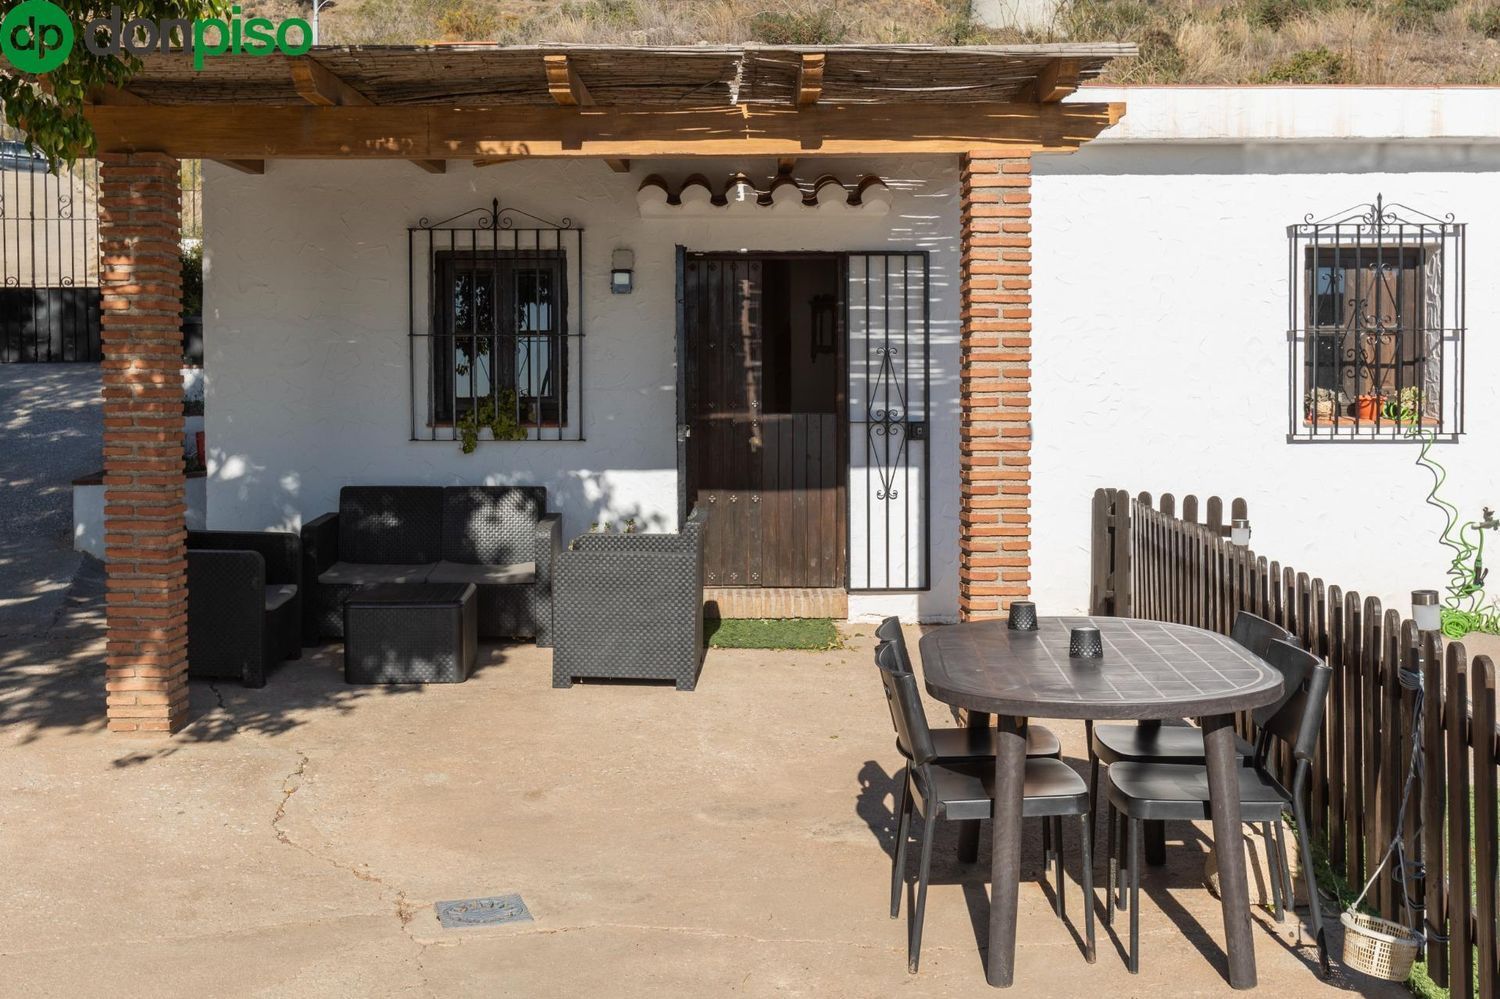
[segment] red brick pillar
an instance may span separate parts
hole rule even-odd
[[[999,615],[1014,601],[1030,594],[1030,457],[1031,263],[1030,158],[971,154],[961,159],[961,494],[960,611],[965,620]]]
[[[180,185],[178,160],[158,153],[101,156],[99,207],[101,256],[105,495],[105,542],[107,569],[107,718],[111,731],[152,733],[177,731],[187,718],[185,502],[181,364]]]

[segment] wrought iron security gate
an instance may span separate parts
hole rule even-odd
[[[566,218],[555,224],[513,208],[502,208],[497,198],[488,206],[435,222],[424,219],[409,229],[409,314],[410,440],[460,442],[469,451],[480,441],[578,441],[583,439],[583,296],[581,292],[582,231]]]
[[[0,135],[0,303],[0,363],[33,362],[87,362],[100,360],[100,307],[97,199],[98,163],[88,159],[50,174],[46,160],[34,156],[16,139]]]
[[[849,257],[847,303],[849,428],[850,432],[848,582],[849,591],[921,590],[930,586],[929,323],[929,259],[926,253],[858,253]]]

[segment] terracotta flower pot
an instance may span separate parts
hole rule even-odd
[[[1363,422],[1375,422],[1379,414],[1381,403],[1381,397],[1372,395],[1360,395],[1356,401],[1356,414],[1358,419]]]

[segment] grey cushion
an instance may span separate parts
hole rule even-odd
[[[270,611],[280,608],[296,596],[298,588],[295,584],[281,584],[279,585],[268,585],[265,589],[265,610]]]
[[[528,585],[534,583],[536,578],[536,566],[534,562],[526,562],[507,565],[475,565],[444,561],[436,564],[427,578],[428,583],[472,583],[478,585]]]
[[[442,555],[443,491],[441,487],[409,486],[348,486],[340,490],[339,557],[356,563],[413,565],[436,562]]]
[[[441,559],[457,563],[499,565],[513,564],[530,559],[534,556],[535,525],[546,512],[546,492],[544,487],[518,486],[450,486],[443,488],[442,538]]]
[[[318,576],[318,583],[329,585],[351,585],[364,586],[388,583],[410,583],[425,582],[436,564],[430,563],[417,565],[391,564],[361,564],[340,561]]]

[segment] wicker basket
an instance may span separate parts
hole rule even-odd
[[[1399,923],[1355,911],[1345,911],[1340,918],[1345,930],[1343,949],[1343,964],[1377,979],[1404,983],[1409,977],[1412,966],[1420,951],[1421,937]]]

